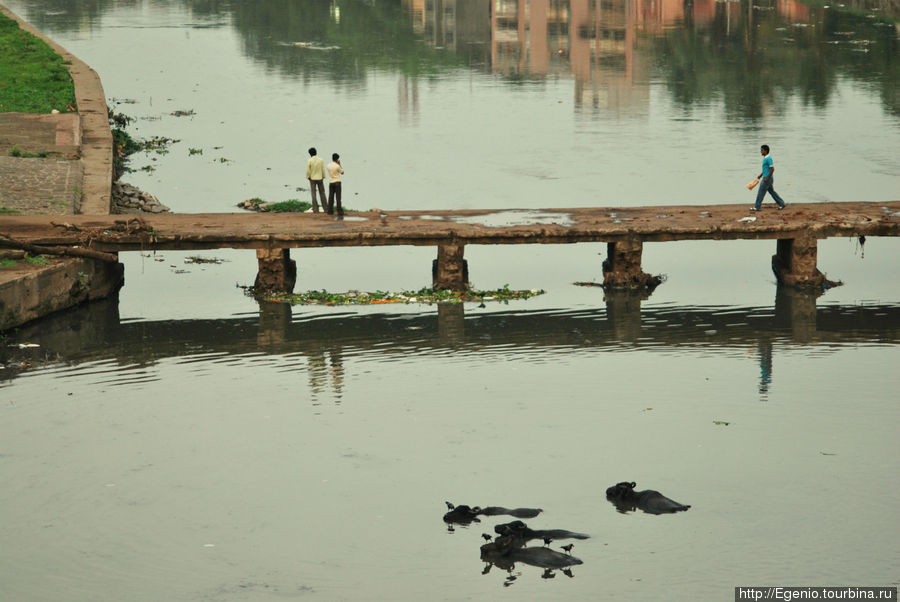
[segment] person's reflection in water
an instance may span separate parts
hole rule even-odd
[[[325,353],[320,347],[314,351],[310,352],[308,358],[309,366],[308,371],[310,388],[313,394],[319,394],[325,392],[327,380],[326,371],[327,371]]]
[[[761,399],[765,401],[772,381],[773,365],[773,345],[770,337],[763,337],[758,340],[758,349],[760,372],[759,392],[761,396]]]
[[[330,369],[332,389],[335,396],[336,403],[340,403],[342,394],[344,375],[344,371],[342,359],[342,349],[339,345],[329,351],[330,359]]]
[[[339,345],[334,348],[327,350],[319,348],[308,354],[309,369],[308,369],[310,388],[313,394],[316,395],[324,393],[328,387],[328,381],[330,380],[332,393],[334,394],[336,403],[340,403],[342,395],[344,379],[344,371],[342,357],[342,349]]]

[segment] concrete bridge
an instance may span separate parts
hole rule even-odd
[[[606,289],[652,289],[659,281],[641,270],[641,256],[644,243],[696,240],[768,239],[777,241],[771,263],[780,285],[820,288],[827,282],[817,267],[817,240],[832,237],[900,236],[900,200],[880,203],[860,202],[793,204],[781,212],[771,205],[758,212],[749,211],[750,204],[606,208],[428,211],[369,211],[349,214],[341,220],[325,214],[241,213],[217,214],[164,214],[135,217],[122,215],[0,216],[0,243],[9,246],[32,246],[39,251],[57,247],[116,262],[116,251],[234,248],[256,249],[259,263],[258,288],[291,291],[296,281],[296,262],[290,258],[290,249],[310,247],[412,245],[438,247],[432,269],[434,288],[462,290],[468,288],[468,268],[463,252],[467,244],[568,244],[582,242],[607,242],[608,252],[602,267]]]

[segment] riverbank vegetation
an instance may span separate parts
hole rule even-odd
[[[260,198],[256,197],[238,203],[237,207],[250,211],[288,213],[288,212],[301,213],[312,210],[312,204],[307,201],[301,201],[297,199],[293,199],[277,202],[268,202]],[[343,212],[351,212],[355,210],[343,206]]]
[[[311,209],[312,205],[310,202],[294,199],[278,202],[269,202],[257,197],[255,197],[238,203],[238,207],[246,210],[260,212],[305,212]]]
[[[18,256],[0,257],[0,269],[5,269],[14,268],[20,266],[20,261],[29,266],[38,266],[40,267],[48,265],[53,259],[43,255],[30,255],[25,254]]]
[[[159,155],[167,154],[171,145],[180,142],[180,140],[156,136],[146,139],[134,139],[126,130],[127,126],[135,120],[131,117],[108,109],[110,125],[114,144],[113,162],[116,181],[124,174],[132,170],[128,165],[129,156],[137,152],[153,152]]]
[[[0,98],[0,112],[15,112],[39,114],[47,114],[55,110],[62,112],[74,110],[75,104],[74,84],[63,59],[43,40],[21,29],[16,21],[0,13]]]

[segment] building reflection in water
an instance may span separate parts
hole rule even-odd
[[[633,84],[648,81],[650,54],[636,52],[641,34],[657,35],[676,27],[697,28],[711,26],[727,35],[737,31],[739,21],[752,23],[755,19],[753,3],[709,0],[472,0],[404,0],[404,5],[412,20],[414,29],[432,47],[446,49],[468,60],[469,67],[520,78],[543,79],[573,78],[575,107],[614,112],[641,112],[649,105],[649,87]],[[772,4],[775,13],[791,22],[807,22],[810,9],[800,1],[777,0]]]
[[[419,120],[419,102],[418,79],[405,75],[401,75],[398,79],[398,110],[400,123],[403,125],[417,125]]]

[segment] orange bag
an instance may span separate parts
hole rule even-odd
[[[752,190],[758,185],[760,180],[759,179],[755,179],[751,181],[746,185],[746,186],[748,190]]]

